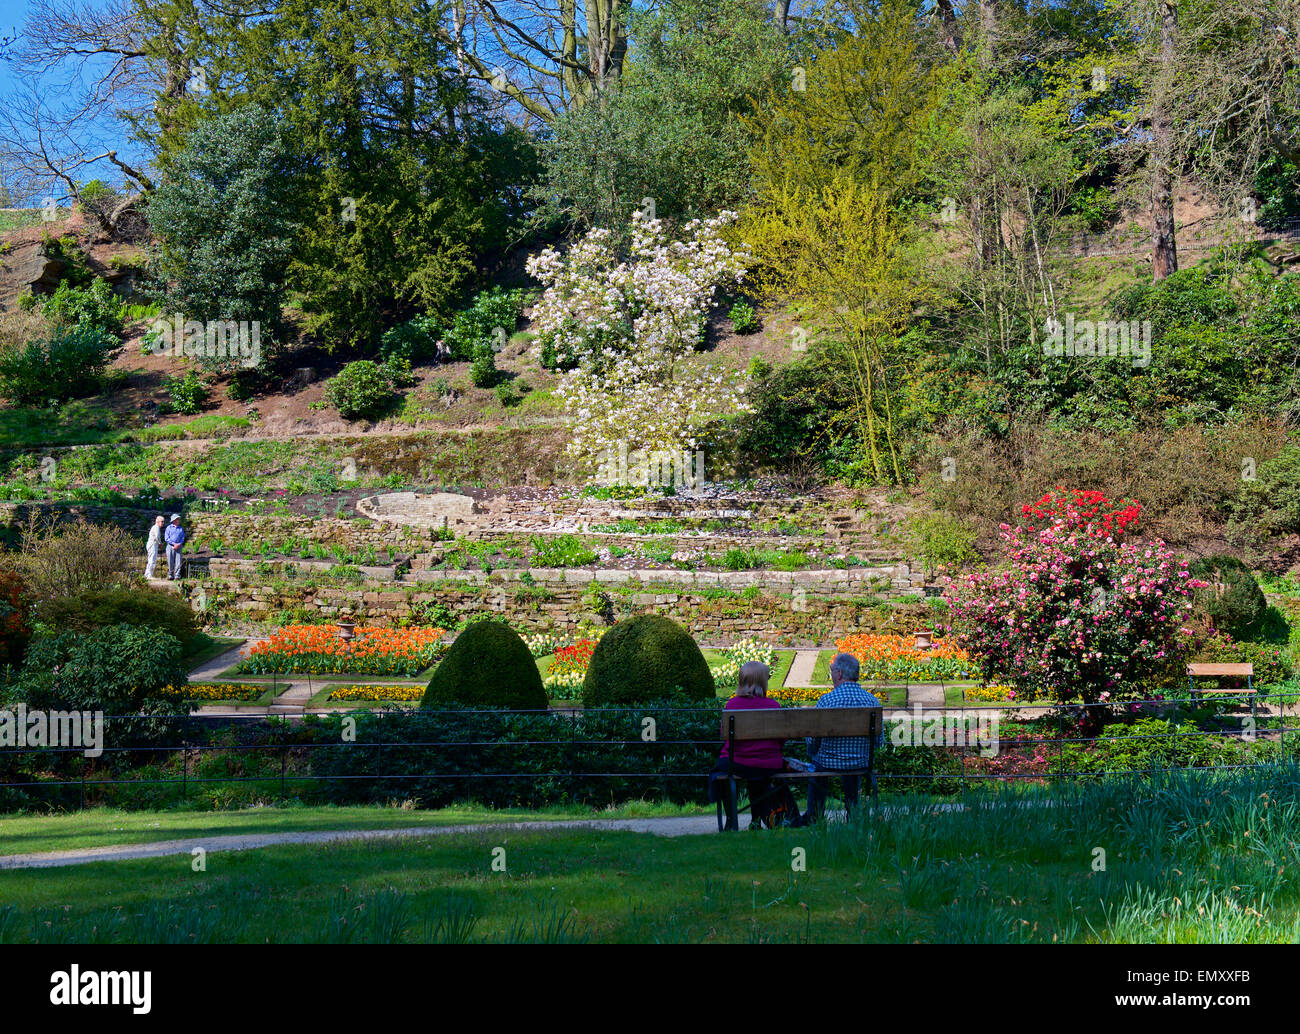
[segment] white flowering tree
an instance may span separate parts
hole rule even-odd
[[[533,315],[534,329],[566,371],[558,391],[574,424],[569,453],[598,460],[626,442],[626,448],[665,453],[696,449],[710,424],[743,409],[744,374],[683,361],[701,341],[706,315],[717,288],[742,278],[749,262],[749,253],[733,249],[722,237],[722,228],[736,218],[734,212],[687,223],[684,240],[669,240],[662,222],[638,212],[633,218],[632,245],[626,261],[614,255],[610,232],[595,228],[563,255],[550,248],[529,259],[527,270],[546,287]]]

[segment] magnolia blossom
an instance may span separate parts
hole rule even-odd
[[[737,217],[728,211],[706,221],[695,220],[685,225],[686,240],[668,241],[662,221],[634,214],[629,258],[621,262],[613,252],[610,232],[594,229],[563,255],[550,248],[529,259],[526,270],[546,287],[533,313],[533,324],[541,342],[551,345],[562,364],[577,367],[564,375],[557,391],[573,422],[570,454],[596,457],[623,444],[648,451],[696,449],[705,431],[723,416],[748,410],[741,397],[747,382],[743,375],[708,367],[684,369],[681,361],[698,346],[708,311],[718,286],[740,280],[752,256],[731,248],[721,236],[721,229]]]

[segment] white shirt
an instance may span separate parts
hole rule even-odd
[[[160,545],[162,536],[163,529],[155,523],[151,528],[148,537],[147,546],[156,548]]]

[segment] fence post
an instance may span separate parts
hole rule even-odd
[[[966,773],[968,753],[967,749],[968,741],[967,715],[964,700],[964,688],[963,691],[963,702],[961,708],[961,738],[962,748],[960,784],[963,798],[966,792]]]
[[[182,802],[187,801],[187,786],[188,754],[187,745],[183,739],[181,746],[182,760]]]
[[[1283,698],[1282,704],[1278,706],[1278,727],[1281,732],[1277,735],[1282,741],[1282,764],[1286,763],[1287,759],[1287,705]]]
[[[1058,770],[1057,774],[1058,778],[1064,773],[1064,733],[1063,726],[1065,710],[1063,706],[1058,709]]]
[[[570,715],[569,722],[570,733],[568,750],[569,784],[569,801],[572,806],[576,801],[576,735],[577,719],[576,715]]]

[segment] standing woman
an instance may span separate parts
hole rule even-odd
[[[783,742],[779,740],[760,740],[737,742],[734,759],[729,756],[729,744],[724,734],[719,761],[709,785],[722,793],[727,813],[726,831],[739,830],[736,808],[724,786],[730,768],[735,776],[746,779],[750,803],[751,828],[761,827],[763,817],[771,813],[774,794],[771,779],[772,774],[784,769]],[[770,674],[769,667],[752,660],[740,668],[737,692],[724,705],[724,730],[726,711],[772,708],[779,708],[779,703],[766,696]]]

